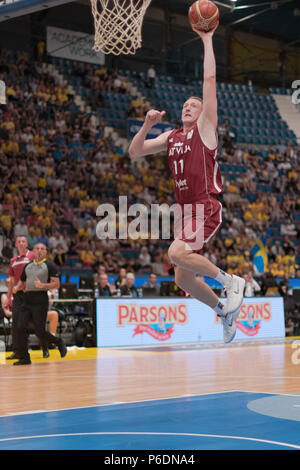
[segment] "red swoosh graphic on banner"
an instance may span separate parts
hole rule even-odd
[[[166,332],[160,332],[154,329],[148,325],[143,324],[139,324],[134,330],[133,335],[134,336],[138,334],[144,333],[144,332],[148,334],[158,341],[164,341],[168,340],[171,336],[174,330],[174,326],[172,325],[168,328]]]
[[[257,334],[258,334],[260,327],[260,322],[256,324],[257,325],[253,328],[250,328],[239,322],[237,322],[236,325],[238,329],[242,331],[242,332],[248,336],[254,336]]]

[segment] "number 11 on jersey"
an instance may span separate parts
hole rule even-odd
[[[184,167],[183,159],[179,160],[178,163],[180,164],[180,168],[179,169],[182,174],[183,172],[183,165]],[[176,160],[173,161],[175,169],[175,173],[177,176],[178,172],[177,160],[176,162]]]

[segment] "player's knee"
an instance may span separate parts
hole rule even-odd
[[[176,244],[172,244],[169,248],[168,252],[168,256],[172,264],[176,264],[180,263],[181,260],[185,253],[181,246],[179,246]]]
[[[173,256],[174,256],[175,252],[174,247],[173,249],[173,245],[171,245],[168,250],[168,257],[171,263],[171,264],[175,264]]]

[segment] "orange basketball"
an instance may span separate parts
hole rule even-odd
[[[197,29],[204,31],[209,31],[213,29],[218,24],[219,20],[219,12],[218,8],[212,1],[208,0],[198,0],[193,3],[189,9],[188,16],[190,24]]]

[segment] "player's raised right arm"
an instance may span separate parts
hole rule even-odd
[[[129,152],[130,156],[134,157],[138,157],[161,152],[162,151],[167,149],[167,145],[168,137],[171,131],[168,131],[163,133],[157,137],[152,139],[145,139],[150,129],[159,122],[165,114],[165,111],[150,110],[146,115],[146,117],[142,127],[135,136],[132,141],[129,148]]]

